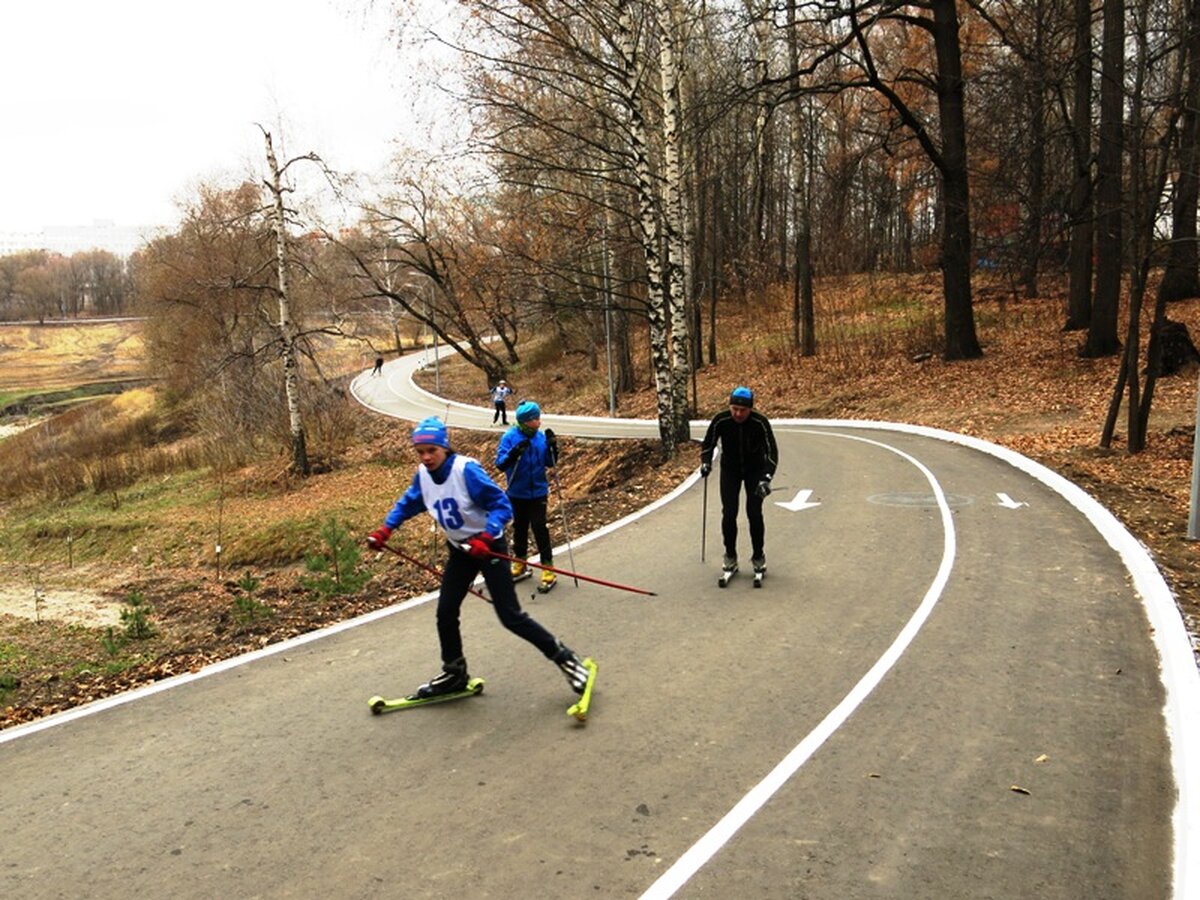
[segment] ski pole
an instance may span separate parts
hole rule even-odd
[[[707,499],[707,495],[708,477],[703,477],[702,524],[702,534],[701,563],[705,562],[706,546]]]
[[[575,562],[573,558],[573,550],[571,544],[571,535],[567,519],[565,505],[565,501],[556,468],[552,470],[555,488],[558,496],[564,531],[566,537],[568,553],[572,569],[575,569]],[[574,580],[576,588],[580,585],[577,575]]]
[[[441,579],[443,575],[442,571],[435,567],[427,564],[387,544],[382,544],[381,547],[393,553],[402,559],[432,574]],[[468,587],[468,592],[489,603],[493,603],[491,599],[482,593],[472,588]]]
[[[520,562],[532,567],[549,571],[562,575],[580,579],[601,585],[629,592],[652,596],[657,596],[656,592],[629,586],[573,572],[565,569],[521,559],[489,549],[488,554],[494,557],[512,562]]]

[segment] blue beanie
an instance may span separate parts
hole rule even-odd
[[[449,441],[447,429],[441,419],[435,416],[431,416],[420,421],[412,433],[412,441],[413,445],[422,444],[434,445],[449,449]]]
[[[541,415],[541,410],[537,403],[530,401],[524,401],[518,405],[516,412],[516,418],[518,423],[523,423],[535,419],[540,419]]]
[[[730,397],[730,405],[749,408],[753,408],[753,393],[749,388],[742,386],[738,386],[732,391]]]

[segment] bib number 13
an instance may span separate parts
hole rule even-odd
[[[458,529],[465,523],[457,503],[453,498],[442,498],[434,503],[435,513],[440,526],[445,530],[450,531]]]

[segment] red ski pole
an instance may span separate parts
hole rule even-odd
[[[429,565],[394,548],[387,544],[382,544],[381,547],[393,553],[402,559],[432,574],[441,579],[443,572],[434,566]],[[482,593],[472,588],[468,587],[468,592],[489,603],[493,603],[491,599]]]
[[[512,562],[520,562],[535,568],[551,571],[564,576],[581,579],[604,586],[629,592],[652,596],[657,596],[656,592],[628,586],[581,574],[557,567],[537,563],[504,554],[494,550],[488,550],[489,554],[494,557]]]

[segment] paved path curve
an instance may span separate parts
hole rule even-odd
[[[1199,677],[1170,593],[1142,548],[1092,499],[1044,468],[991,444],[931,430],[866,423],[778,420],[782,464],[767,512],[769,575],[762,591],[742,579],[718,590],[714,546],[698,559],[703,485],[694,478],[643,515],[576,542],[578,570],[658,590],[652,599],[561,581],[556,592],[527,600],[536,617],[602,664],[593,720],[579,729],[563,713],[569,698],[557,672],[496,625],[485,603],[465,606],[464,629],[473,672],[489,679],[484,696],[466,702],[376,718],[365,712],[367,695],[403,692],[428,675],[437,649],[426,597],[187,677],[0,734],[1,795],[10,826],[0,854],[0,895],[8,897],[595,897],[1020,898],[1200,897],[1197,792]],[[368,406],[403,418],[447,411],[447,404],[410,386],[408,357],[355,381],[355,395]],[[654,434],[654,424],[546,415],[544,421],[564,434]],[[490,427],[490,410],[449,405],[450,427]]]

